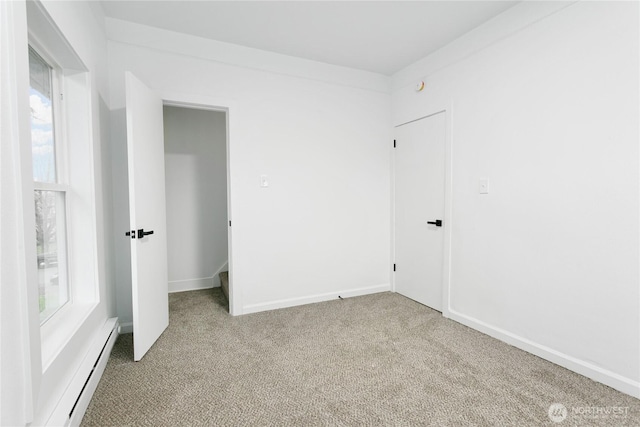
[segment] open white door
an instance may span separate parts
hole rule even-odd
[[[163,117],[163,107],[162,100],[131,73],[127,72],[125,76],[126,84],[126,114],[127,124],[129,191],[132,270],[132,288],[134,359],[138,362],[143,357],[167,327],[169,322],[168,305],[168,287],[166,219]]]
[[[442,312],[443,263],[444,239],[444,223],[445,167],[446,118],[443,112],[396,127],[395,171],[395,291],[425,305]]]

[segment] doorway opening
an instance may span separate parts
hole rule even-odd
[[[221,287],[228,305],[229,299],[229,249],[228,233],[229,219],[228,212],[227,111],[164,104],[163,117],[165,161],[165,175],[168,271],[168,293]]]

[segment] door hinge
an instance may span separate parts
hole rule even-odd
[[[64,96],[63,93],[60,93],[60,100],[63,101],[64,100]]]
[[[396,148],[396,140],[394,139],[393,143],[393,147]]]
[[[395,273],[396,269],[396,265],[394,262],[393,266],[393,270]]]
[[[229,221],[229,226],[231,226],[231,221]]]

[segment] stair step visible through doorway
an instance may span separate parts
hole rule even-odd
[[[229,286],[228,271],[220,272],[219,276],[223,293],[228,303],[229,299]]]

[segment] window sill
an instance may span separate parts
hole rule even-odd
[[[94,302],[89,303],[71,303],[64,306],[41,326],[41,331],[42,371],[46,372],[49,367],[89,316],[93,310],[98,304]]]

